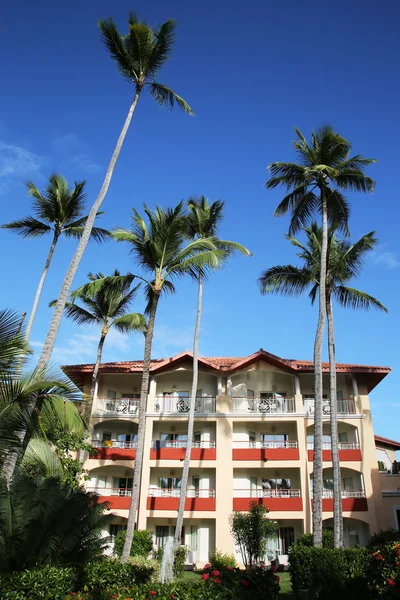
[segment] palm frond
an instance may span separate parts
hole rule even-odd
[[[111,234],[108,230],[103,228],[93,227],[90,234],[90,239],[98,243],[102,243],[112,238]],[[63,232],[65,236],[77,239],[81,239],[84,229],[84,224],[83,226],[71,224],[64,228]],[[82,220],[86,221],[87,217],[84,217]]]
[[[139,331],[145,333],[147,328],[147,322],[145,318],[142,314],[136,313],[131,313],[118,317],[112,321],[111,326],[123,333],[128,333],[134,331]]]
[[[292,265],[279,265],[267,269],[263,271],[258,281],[261,293],[264,295],[268,293],[278,293],[289,296],[296,296],[301,295],[304,291],[312,282],[312,273],[307,267],[299,268]]]
[[[147,62],[147,75],[153,77],[154,77],[160,68],[166,63],[170,56],[175,39],[176,21],[171,19],[163,23],[156,34],[156,42],[153,47],[152,51]]]
[[[24,330],[21,326],[21,315],[11,310],[4,309],[0,311],[0,375],[13,374],[20,368],[24,355],[31,353],[27,347],[24,337]]]
[[[5,229],[9,229],[15,231],[16,233],[24,238],[28,238],[39,237],[51,231],[52,229],[50,226],[32,217],[29,216],[22,219],[11,222],[0,226],[1,228]]]
[[[99,21],[98,25],[101,32],[101,38],[112,59],[116,62],[119,72],[129,81],[137,81],[139,77],[138,65],[131,57],[125,46],[124,41],[112,19],[107,19]]]
[[[366,176],[362,173],[348,169],[343,169],[335,178],[335,182],[341,189],[346,190],[359,191],[364,193],[368,192],[372,193],[375,185],[375,181],[371,178]]]
[[[367,310],[371,308],[375,308],[383,311],[387,313],[388,311],[377,299],[363,292],[353,288],[342,286],[337,286],[332,292],[334,296],[341,306],[345,308],[351,308],[355,310],[362,309]]]
[[[29,466],[33,466],[34,470],[41,472],[47,477],[61,477],[63,473],[63,468],[59,458],[50,444],[46,441],[39,438],[32,438],[27,446],[23,459],[21,463],[22,468]]]
[[[101,321],[96,314],[90,312],[84,308],[76,304],[71,302],[67,302],[65,306],[65,315],[79,325],[86,325],[90,324],[101,323]],[[55,305],[57,301],[53,300],[49,305],[50,307]]]
[[[183,111],[187,113],[191,116],[194,116],[194,113],[188,103],[180,96],[172,90],[166,86],[160,83],[156,82],[149,83],[150,89],[150,93],[161,106],[172,109],[176,103]]]

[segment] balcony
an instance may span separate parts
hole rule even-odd
[[[240,511],[248,511],[250,503],[254,502],[264,505],[272,511],[302,511],[302,505],[301,490],[297,489],[237,489],[233,491],[233,509]]]
[[[342,399],[337,401],[337,409],[338,415],[343,416],[353,415],[357,414],[356,411],[356,402],[352,399]],[[306,414],[309,418],[314,418],[315,407],[314,406],[314,400],[305,398],[304,401],[304,406]],[[330,416],[330,401],[324,398],[322,408],[323,418],[326,418]]]
[[[121,399],[98,399],[96,409],[94,413],[95,416],[106,416],[123,417],[138,418],[140,400],[134,399],[123,398]]]
[[[353,512],[354,511],[367,511],[368,508],[365,491],[363,490],[342,490],[342,507],[343,511]],[[333,490],[323,490],[322,508],[324,512],[333,512]]]
[[[338,444],[339,448],[339,461],[361,461],[361,455],[360,446],[358,442],[347,442],[345,443],[341,442]],[[327,442],[323,442],[322,447],[323,461],[330,462],[332,461],[331,443]],[[314,454],[313,450],[315,445],[310,441],[307,445],[308,460],[313,461]]]
[[[89,456],[89,459],[95,459],[102,460],[100,459],[119,460],[134,460],[136,457],[136,450],[137,442],[135,441],[126,442],[122,441],[106,440],[107,441],[92,440],[91,444],[93,448],[97,449],[97,453]]]
[[[184,460],[187,442],[185,441],[173,441],[153,440],[152,447],[150,451],[150,458],[154,460]],[[196,441],[192,443],[191,460],[216,460],[216,446],[215,441]]]
[[[154,410],[160,414],[188,415],[190,406],[190,398],[171,394],[167,396],[155,396],[154,401]],[[202,414],[211,414],[216,412],[216,398],[213,396],[203,396],[201,397],[196,397],[195,404],[195,413]]]
[[[118,509],[129,509],[130,505],[132,492],[132,488],[112,488],[100,487],[86,487],[86,491],[91,491],[97,493],[101,498],[101,502],[107,502],[109,505],[109,510]]]
[[[233,441],[232,456],[233,460],[257,460],[261,461],[272,460],[299,460],[299,453],[297,441]]]
[[[168,510],[177,511],[179,507],[180,492],[180,488],[175,488],[169,489],[150,487],[148,491],[147,506],[147,510]],[[187,495],[185,501],[185,511],[215,511],[216,502],[215,499],[215,489],[187,489]]]
[[[260,414],[268,415],[273,414],[279,414],[295,413],[295,398],[279,397],[274,398],[254,397],[241,397],[237,396],[232,398],[233,413]]]

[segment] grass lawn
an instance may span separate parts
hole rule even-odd
[[[186,581],[193,581],[198,580],[202,573],[202,571],[184,571],[181,580]]]
[[[291,587],[290,576],[289,572],[280,572],[278,574],[280,578],[280,591],[279,598],[282,599],[284,598],[291,599],[293,598],[293,595],[291,591]]]

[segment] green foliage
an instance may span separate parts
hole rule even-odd
[[[182,577],[184,570],[185,563],[187,554],[187,550],[185,546],[180,546],[177,550],[175,555],[173,571],[175,577]],[[157,548],[154,552],[154,557],[160,565],[162,563],[163,555],[163,548]]]
[[[398,461],[394,460],[392,466],[392,474],[400,474],[400,463]]]
[[[295,544],[291,549],[289,555],[291,580],[293,589],[296,594],[301,590],[311,590],[313,596],[327,600],[337,600],[337,598],[351,600],[355,597],[363,599],[368,597],[365,574],[368,566],[368,551],[364,548],[343,548],[339,549],[327,548],[316,548]]]
[[[378,545],[370,551],[370,557],[367,573],[368,582],[373,598],[386,599],[400,597],[400,544],[398,541],[382,545]]]
[[[379,472],[386,472],[387,470],[386,466],[384,462],[380,460],[378,460],[378,468]]]
[[[261,561],[265,558],[268,539],[276,537],[277,525],[265,516],[270,511],[264,505],[252,502],[249,507],[249,512],[245,513],[239,512],[235,512],[230,516],[231,532],[235,543],[240,549],[244,565],[249,568]]]
[[[71,591],[75,590],[78,582],[78,572],[76,568],[46,567],[41,569],[25,570],[19,573],[13,573],[9,575],[2,575],[0,579],[1,595],[2,600],[62,600],[70,595]]]
[[[147,583],[158,575],[158,566],[155,561],[149,560],[145,560],[141,557],[135,557],[129,559],[128,563],[122,563],[116,559],[107,559],[90,563],[85,567],[84,576],[84,591],[99,592],[103,590],[109,590],[113,592],[118,592],[121,588],[125,588],[135,585],[143,585]]]
[[[374,547],[392,542],[400,542],[400,530],[388,529],[386,530],[381,530],[377,533],[372,535],[368,543],[368,547],[372,548]]]
[[[323,529],[322,538],[322,542],[323,548],[334,548],[334,543],[333,532],[327,529]],[[306,547],[313,547],[313,538],[312,534],[304,534],[299,537],[295,544],[299,546]]]
[[[211,556],[210,554],[209,561],[213,569],[224,570],[228,567],[235,568],[236,566],[236,561],[234,555],[226,554],[219,550],[215,550]]]
[[[88,471],[84,469],[79,457],[81,451],[86,451],[93,455],[97,452],[92,446],[86,443],[86,434],[82,434],[73,432],[67,432],[59,429],[54,432],[54,450],[59,459],[62,466],[63,473],[60,480],[73,488],[79,489],[80,481],[89,479]]]
[[[0,572],[22,571],[28,568],[37,568],[45,565],[62,566],[82,565],[88,560],[102,556],[105,542],[101,532],[107,527],[111,517],[104,514],[108,505],[99,502],[99,497],[95,494],[86,492],[81,489],[72,489],[68,484],[62,483],[56,478],[41,478],[34,480],[23,474],[16,472],[8,489],[4,476],[0,478]]]
[[[147,558],[153,549],[153,532],[148,530],[135,530],[131,550],[131,556],[138,556]],[[120,530],[115,538],[114,551],[117,556],[121,557],[126,536],[126,530]]]
[[[202,578],[208,588],[213,589],[217,598],[233,598],[239,600],[267,600],[276,598],[279,592],[280,587],[279,585],[280,577],[275,574],[275,570],[265,568],[261,566],[246,570],[235,569],[229,566],[224,569],[215,569],[209,564],[205,566]]]

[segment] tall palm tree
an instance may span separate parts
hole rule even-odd
[[[276,217],[291,213],[289,233],[293,234],[309,222],[314,212],[321,214],[322,226],[322,238],[320,263],[319,310],[314,346],[314,389],[315,393],[313,489],[313,542],[316,547],[322,547],[322,496],[323,482],[322,459],[322,395],[323,391],[322,368],[322,347],[326,316],[326,263],[328,239],[328,223],[348,234],[349,205],[341,190],[352,190],[372,193],[375,182],[364,174],[364,168],[376,161],[358,155],[350,156],[351,144],[329,126],[325,126],[312,133],[310,144],[298,129],[295,130],[298,138],[293,144],[299,163],[283,162],[274,162],[268,166],[271,176],[266,185],[267,190],[283,185],[289,193],[282,200],[275,211]]]
[[[21,317],[14,311],[3,309],[0,312],[0,374],[3,378],[5,374],[15,376],[19,369],[21,362],[28,351],[21,324]]]
[[[27,182],[28,195],[33,197],[33,211],[36,216],[28,216],[1,226],[3,228],[12,230],[24,238],[35,238],[52,233],[52,241],[42,274],[37,288],[28,324],[25,331],[26,338],[28,342],[34,321],[43,287],[50,265],[58,240],[63,235],[69,238],[81,238],[88,216],[83,216],[85,205],[85,195],[84,190],[86,182],[75,182],[73,189],[69,187],[67,180],[59,174],[53,174],[49,179],[49,183],[43,192],[39,191],[32,181]],[[101,228],[93,228],[90,235],[93,240],[101,242],[109,238],[109,232]]]
[[[376,308],[387,312],[386,308],[375,298],[361,291],[347,286],[348,282],[360,274],[367,253],[374,249],[377,241],[373,232],[366,234],[353,244],[348,240],[339,240],[331,229],[328,234],[326,285],[326,307],[328,322],[328,341],[330,372],[330,419],[333,479],[334,511],[334,546],[340,548],[343,544],[343,530],[341,480],[338,441],[337,410],[336,369],[333,312],[332,297],[342,306],[357,309]],[[301,251],[297,254],[303,263],[300,267],[289,265],[281,265],[269,268],[263,272],[259,280],[261,293],[279,293],[290,296],[297,296],[308,290],[312,305],[315,302],[320,284],[320,261],[323,235],[322,230],[315,222],[310,227],[306,228],[307,242],[305,246],[295,238],[288,236],[289,241]]]
[[[188,275],[195,278],[207,269],[214,266],[216,260],[225,255],[225,251],[217,249],[213,239],[197,239],[186,242],[187,228],[187,216],[183,209],[182,201],[174,209],[158,207],[151,212],[145,205],[144,210],[148,224],[134,208],[131,230],[114,230],[113,237],[118,241],[130,244],[130,250],[147,277],[136,276],[146,283],[148,324],[145,339],[143,370],[141,389],[136,457],[134,471],[132,495],[122,560],[126,561],[129,557],[133,538],[138,500],[144,449],[145,417],[148,395],[151,354],[154,326],[158,303],[162,293],[174,293],[175,287],[171,280]]]
[[[128,21],[129,28],[127,35],[121,35],[115,25],[112,19],[100,21],[99,26],[103,41],[112,59],[116,62],[118,71],[133,87],[134,96],[109,164],[106,173],[100,192],[93,205],[87,218],[82,236],[64,279],[56,305],[40,359],[38,364],[39,368],[46,366],[50,358],[73,280],[88,242],[95,218],[106,196],[117,161],[133,115],[141,95],[145,89],[149,89],[150,93],[161,106],[172,108],[175,103],[183,110],[189,114],[194,114],[185,100],[165,85],[158,82],[156,78],[161,67],[167,62],[170,57],[175,36],[175,21],[168,20],[156,30],[138,20],[135,16],[131,14]]]
[[[66,316],[74,321],[79,325],[90,324],[99,324],[101,328],[101,333],[98,345],[97,355],[92,378],[90,394],[90,402],[86,404],[85,416],[88,422],[91,416],[92,408],[96,403],[98,372],[101,361],[104,342],[109,331],[113,328],[122,333],[129,333],[135,331],[146,332],[146,319],[141,313],[127,313],[135,297],[140,284],[131,289],[131,285],[134,279],[133,275],[122,275],[116,269],[110,277],[104,276],[101,272],[95,275],[88,273],[89,282],[71,293],[71,301],[66,304],[65,310]],[[94,281],[100,283],[91,293],[91,286]],[[76,304],[76,300],[82,301],[83,306]],[[50,305],[56,304],[54,300]]]
[[[188,232],[189,238],[194,240],[213,239],[218,250],[215,254],[212,268],[217,269],[222,266],[229,255],[237,251],[246,256],[250,256],[251,252],[239,243],[217,239],[218,228],[223,218],[224,203],[220,200],[210,203],[206,197],[202,196],[198,198],[189,198],[188,207],[190,211],[188,221]],[[198,383],[198,348],[202,306],[203,282],[204,275],[200,272],[198,276],[198,292],[196,317],[193,346],[193,376],[189,411],[187,442],[181,482],[180,497],[174,540],[174,551],[176,552],[180,544],[187,490],[194,426],[195,406]]]

